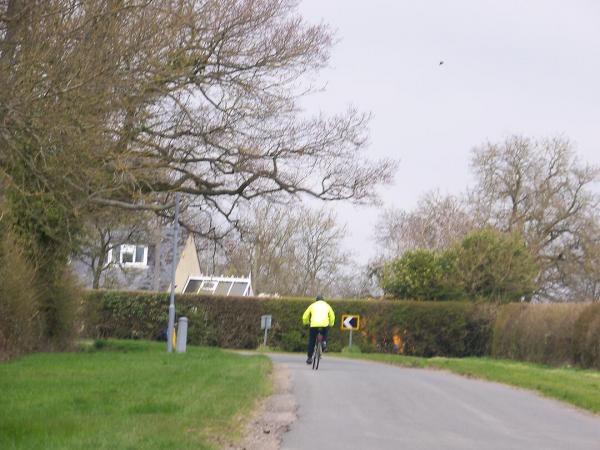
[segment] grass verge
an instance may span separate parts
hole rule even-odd
[[[139,341],[102,341],[81,353],[34,354],[0,366],[0,449],[141,449],[213,449],[223,442],[241,436],[243,417],[253,408],[257,399],[268,394],[270,387],[268,376],[271,364],[266,356],[241,356],[211,348],[188,347],[186,354],[167,354],[163,343]]]
[[[545,396],[563,401],[596,414],[600,413],[600,371],[569,368],[554,368],[537,364],[507,360],[502,360],[487,358],[424,358],[384,354],[358,354],[346,353],[336,355],[348,358],[369,360],[393,364],[407,367],[444,369],[462,375],[484,379],[536,391]]]

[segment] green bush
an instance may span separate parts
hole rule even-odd
[[[353,343],[366,352],[393,352],[419,356],[454,356],[483,355],[488,347],[495,312],[484,306],[470,303],[446,302],[442,303],[428,302],[360,301],[330,301],[336,313],[336,326],[330,330],[328,345],[330,351],[340,351],[348,342],[348,332],[339,329],[342,314],[361,314],[361,330],[353,334]],[[263,342],[263,333],[260,329],[260,315],[271,314],[273,318],[272,328],[269,332],[267,346],[286,351],[305,351],[308,337],[307,329],[301,325],[301,315],[313,299],[269,299],[179,295],[176,300],[177,315],[189,317],[188,340],[189,344],[218,346],[228,348],[255,349]],[[110,337],[150,339],[158,337],[166,326],[169,300],[168,294],[103,291],[91,291],[84,297],[80,310],[82,336],[93,339]]]
[[[503,233],[490,227],[471,232],[449,252],[456,254],[457,272],[465,297],[472,299],[484,299],[503,302],[517,301],[523,297],[530,296],[536,289],[535,278],[538,272],[538,268],[534,259],[521,236],[515,233],[511,234]]]
[[[456,267],[457,262],[454,254],[450,252],[440,252],[424,249],[419,249],[407,252],[403,256],[386,264],[383,269],[381,280],[381,286],[386,294],[399,298],[409,298],[423,300],[450,300],[464,297],[459,285]]]
[[[383,268],[380,281],[381,286],[385,293],[400,299],[407,298],[423,300],[452,300],[465,299],[477,301],[511,302],[532,294],[536,288],[535,281],[538,269],[533,257],[527,248],[523,239],[518,234],[506,234],[491,228],[471,231],[460,243],[444,251],[437,251],[422,249],[406,252],[403,256],[386,264]]]

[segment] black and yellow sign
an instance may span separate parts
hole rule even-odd
[[[341,330],[354,331],[359,330],[360,324],[360,316],[358,315],[342,315],[341,324]]]

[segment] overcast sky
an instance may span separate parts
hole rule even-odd
[[[395,184],[380,191],[385,207],[412,209],[421,195],[436,188],[443,193],[458,194],[472,181],[469,171],[470,150],[487,139],[494,142],[515,133],[538,137],[560,134],[573,140],[581,160],[600,165],[600,1],[590,0],[303,0],[300,5],[301,14],[310,22],[325,22],[335,30],[339,41],[332,50],[331,67],[320,74],[318,82],[328,84],[325,92],[312,95],[305,103],[307,111],[341,112],[350,104],[374,114],[370,129],[370,154],[401,159]],[[375,255],[371,239],[379,209],[338,206],[340,221],[348,223],[347,245],[355,251],[357,262],[365,263]]]

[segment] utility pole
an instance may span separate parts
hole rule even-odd
[[[175,315],[175,280],[177,261],[178,234],[179,228],[179,207],[180,193],[176,193],[175,200],[175,216],[174,221],[173,244],[173,255],[172,268],[170,292],[170,297],[169,312],[167,334],[167,352],[169,353],[173,352],[173,347],[172,338],[174,329]]]

